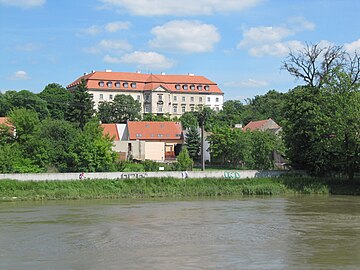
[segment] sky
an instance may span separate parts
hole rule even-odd
[[[170,74],[186,74],[190,73],[203,76],[217,83],[224,94],[225,100],[236,100],[244,101],[257,95],[264,95],[270,90],[274,89],[280,92],[286,92],[303,82],[297,81],[281,68],[283,62],[291,50],[295,52],[302,49],[307,44],[338,45],[350,52],[360,51],[360,23],[359,18],[360,0],[102,0],[0,0],[0,92],[25,89],[37,93],[41,92],[48,83],[58,83],[65,87],[86,72],[110,70],[121,72],[137,72],[157,74],[163,72]]]

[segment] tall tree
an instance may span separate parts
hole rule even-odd
[[[67,90],[59,84],[55,83],[51,83],[46,86],[43,91],[39,93],[39,97],[47,102],[47,107],[50,113],[50,116],[55,119],[60,119],[60,120],[65,118],[65,112],[67,111],[72,97],[70,91]]]
[[[140,111],[141,113],[141,105],[138,101],[133,99],[130,95],[118,94],[120,95],[116,95],[113,101],[107,102],[101,102],[98,109],[99,113],[99,117],[102,123],[125,123],[126,121],[130,121],[137,120],[141,118]]]
[[[183,129],[197,128],[198,126],[198,122],[196,114],[193,112],[185,112],[179,119],[182,125]]]
[[[66,120],[74,123],[83,130],[85,124],[91,120],[95,112],[93,99],[91,94],[89,94],[87,90],[88,90],[86,82],[83,78],[80,83],[72,92],[72,97],[66,116]]]
[[[186,133],[185,143],[190,156],[194,161],[198,159],[199,158],[200,146],[200,136],[196,128],[190,128],[188,131],[187,135]]]
[[[352,178],[359,162],[359,133],[360,119],[359,115],[360,107],[359,97],[360,71],[360,58],[358,54],[350,55],[339,46],[331,46],[323,48],[316,44],[296,53],[291,53],[285,62],[283,67],[296,77],[302,79],[307,85],[303,87],[298,87],[289,92],[285,107],[285,114],[284,137],[288,150],[288,155],[293,164],[318,174],[323,174],[336,171],[340,171],[348,174],[349,178]]]

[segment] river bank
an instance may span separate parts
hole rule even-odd
[[[26,181],[4,180],[0,181],[0,200],[4,201],[21,200],[56,200],[79,199],[127,198],[179,197],[208,197],[238,195],[265,195],[300,194],[325,194],[348,195],[360,195],[360,180],[350,182],[346,179],[333,179],[286,176],[287,177],[269,178],[237,179],[221,179],[217,178],[197,179],[153,178],[148,178],[125,180],[110,180],[56,181]]]

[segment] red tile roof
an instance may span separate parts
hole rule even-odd
[[[150,121],[132,122],[128,121],[129,140],[137,140],[135,139],[143,140],[178,140],[182,139],[182,128],[181,123],[177,122],[156,122]]]
[[[159,86],[163,86],[166,89],[173,92],[190,92],[194,91],[199,92],[224,94],[217,85],[217,84],[208,79],[203,76],[187,75],[160,75],[124,72],[103,72],[95,71],[95,72],[82,76],[67,86],[68,89],[74,87],[79,84],[82,79],[86,80],[88,89],[115,90],[130,91],[128,92],[136,91],[153,90]],[[129,82],[128,88],[123,87],[124,82]],[[106,82],[112,82],[112,87],[107,87]],[[190,85],[196,85],[195,90],[190,90]],[[188,90],[183,90],[182,85],[188,85]],[[121,86],[116,88],[115,82],[120,82]],[[136,83],[136,87],[132,88],[130,83]],[[203,89],[205,85],[210,87],[208,90]],[[197,86],[202,86],[201,90],[197,90]],[[181,86],[180,89],[176,89],[177,84]],[[104,86],[99,85],[100,82],[104,82]]]
[[[113,137],[115,141],[118,141],[119,139],[119,137],[117,129],[116,124],[101,124],[101,125],[103,129],[103,133],[104,135],[108,134],[111,138]]]
[[[271,125],[271,128],[280,128],[280,126],[270,118],[266,120],[254,121],[250,121],[243,129],[244,131],[249,130],[251,131],[258,130],[262,129],[267,124]]]

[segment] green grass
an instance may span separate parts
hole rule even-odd
[[[122,198],[182,197],[212,197],[234,195],[270,195],[293,194],[337,194],[360,195],[360,181],[349,182],[343,179],[325,179],[305,177],[291,177],[270,178],[238,179],[221,179],[217,178],[197,179],[153,178],[148,178],[125,180],[96,180],[74,181],[24,181],[6,180],[0,181],[0,200],[4,201],[13,200],[56,200],[79,199]]]

